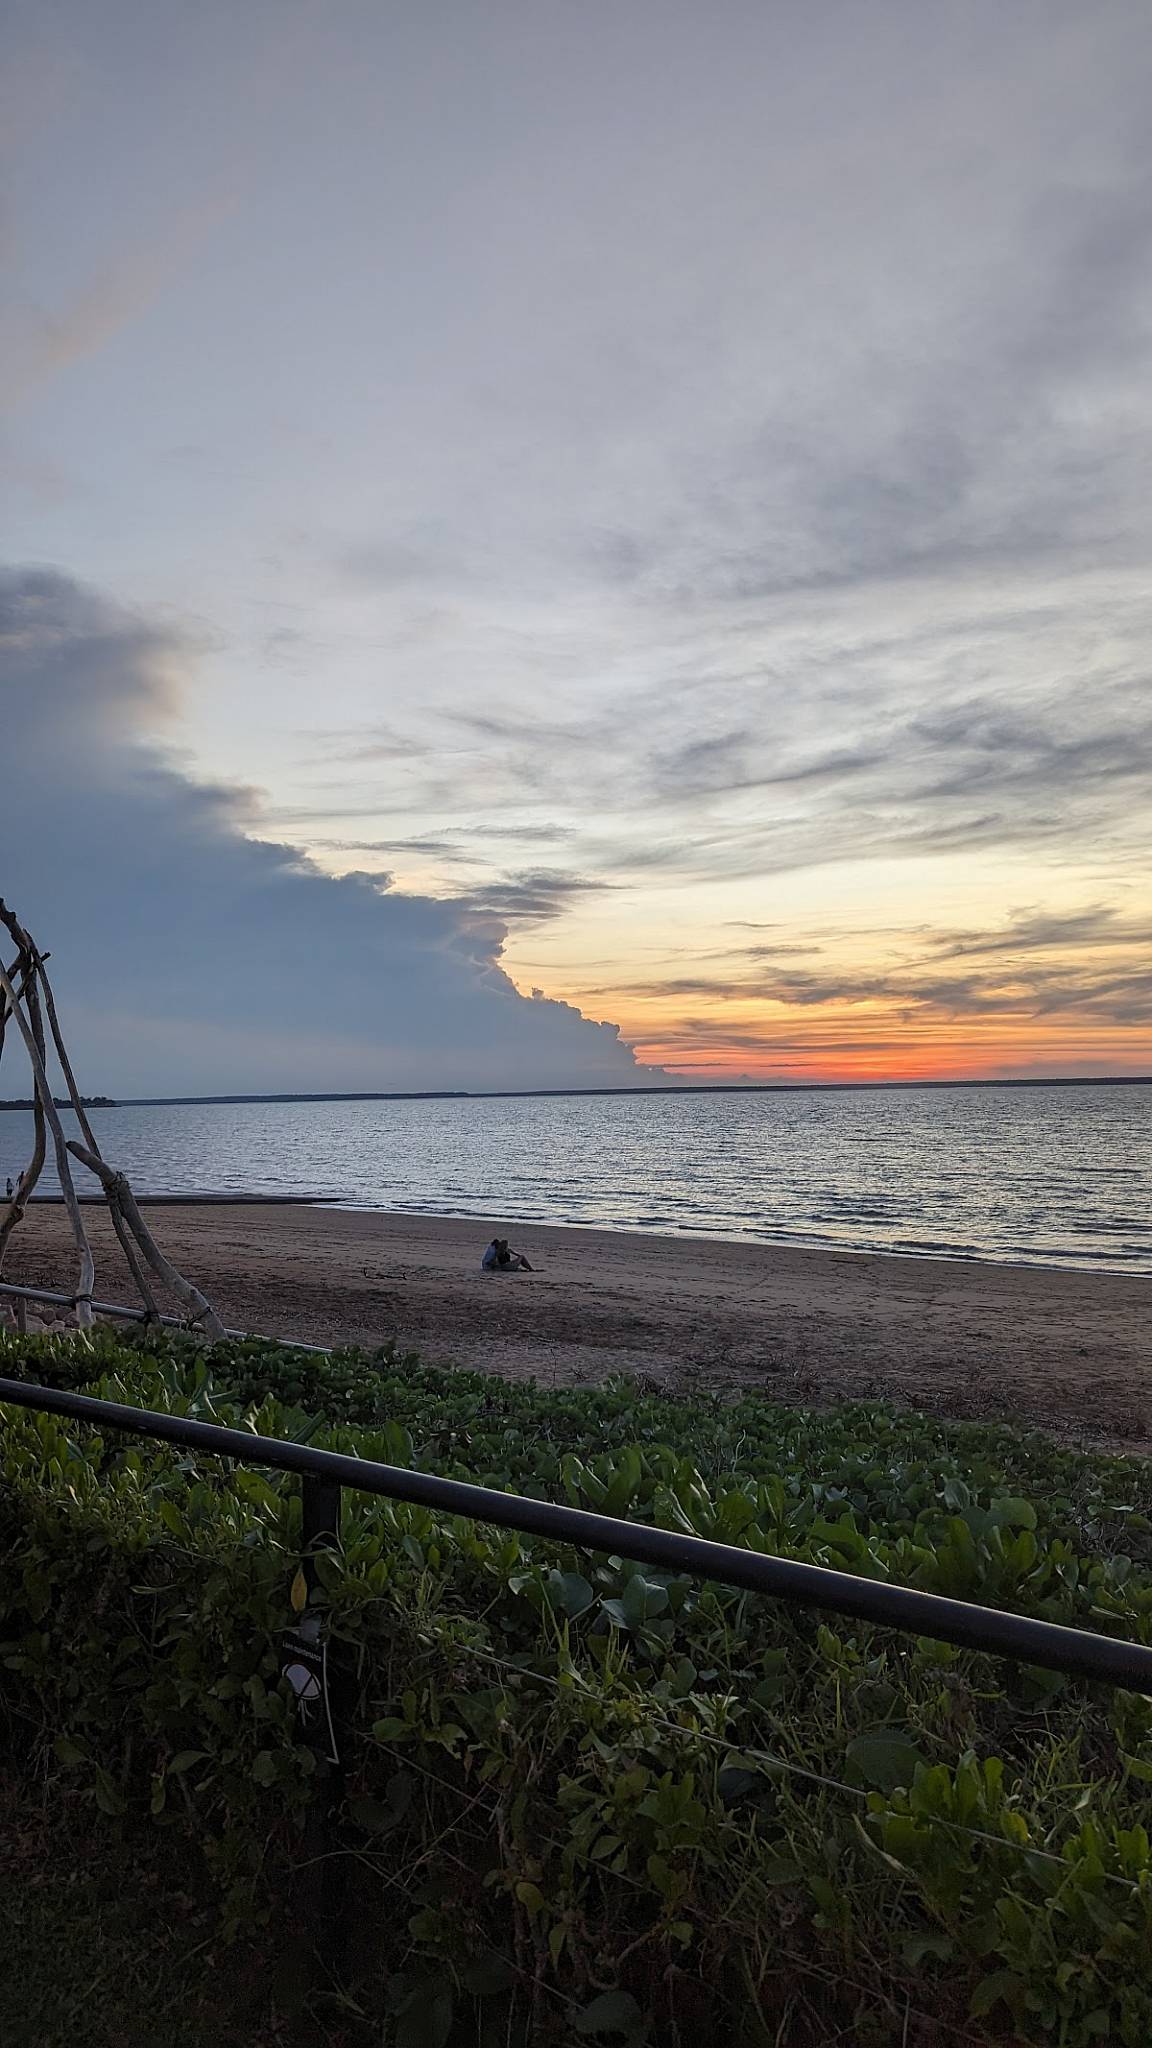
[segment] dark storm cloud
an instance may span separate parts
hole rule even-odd
[[[494,920],[500,925],[545,923],[557,919],[581,897],[602,892],[612,886],[607,882],[553,869],[540,869],[518,872],[477,886],[474,890],[452,896],[449,900],[461,915],[470,919]]]
[[[615,1026],[590,1023],[567,1004],[521,998],[499,966],[503,929],[494,918],[484,931],[456,905],[385,891],[379,877],[322,875],[295,847],[255,841],[244,834],[255,808],[249,794],[194,783],[138,737],[164,709],[165,669],[177,667],[183,652],[168,636],[54,572],[14,571],[0,582],[0,726],[4,747],[3,893],[56,960],[58,990],[73,1025],[73,1045],[92,1084],[117,1091],[562,1084],[641,1077]],[[542,901],[564,878],[521,877],[525,900],[534,885]]]
[[[361,840],[350,838],[318,838],[309,836],[309,852],[363,852],[375,854],[417,854],[437,857],[439,861],[464,862],[470,859],[448,840],[430,837],[419,837],[384,840]]]

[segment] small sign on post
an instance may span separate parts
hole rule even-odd
[[[298,1620],[282,1637],[281,1670],[294,1692],[302,1734],[316,1755],[332,1767],[340,1765],[329,1679],[328,1632],[324,1615],[308,1607],[318,1583],[314,1552],[320,1548],[336,1548],[340,1539],[341,1488],[305,1474],[302,1485],[302,1544],[304,1556],[291,1588],[291,1603]]]
[[[340,1762],[331,1707],[328,1673],[328,1647],[321,1615],[304,1613],[296,1626],[283,1634],[281,1668],[294,1693],[301,1730],[310,1747],[329,1764],[335,1766]]]

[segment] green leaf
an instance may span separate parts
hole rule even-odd
[[[576,2033],[584,2037],[596,2038],[618,2036],[630,2043],[642,2040],[642,2015],[636,2000],[626,1992],[616,1990],[603,1993],[579,2014],[573,2023]]]
[[[671,1689],[675,1698],[683,1698],[690,1694],[697,1681],[698,1673],[695,1664],[686,1656],[680,1656],[675,1667],[671,1683]]]
[[[208,1758],[209,1752],[197,1749],[180,1751],[167,1766],[167,1776],[182,1776],[197,1763]]]
[[[916,1768],[923,1760],[913,1744],[899,1733],[881,1730],[859,1736],[849,1743],[846,1754],[847,1762],[867,1784],[881,1791],[890,1792],[899,1787],[911,1785]]]
[[[396,2048],[444,2048],[452,2029],[454,2002],[451,1984],[444,1977],[436,1977],[416,1986],[405,1998],[396,2016],[395,2040]]]
[[[494,1996],[506,1991],[515,1983],[517,1974],[514,1968],[504,1957],[494,1953],[464,1967],[461,1973],[461,1986],[472,1997]]]
[[[636,1573],[627,1581],[622,1597],[621,1604],[628,1628],[639,1631],[650,1620],[662,1613],[670,1603],[667,1588],[644,1578],[642,1574]]]
[[[160,1500],[158,1511],[161,1519],[172,1534],[181,1539],[186,1539],[188,1532],[186,1521],[172,1501],[168,1500]]]
[[[924,1933],[908,1937],[902,1945],[902,1953],[906,1962],[911,1968],[916,1969],[929,1957],[943,1961],[951,1959],[955,1952],[955,1945],[951,1937],[943,1934]]]
[[[66,1736],[56,1738],[54,1749],[58,1760],[68,1768],[88,1763],[90,1759],[87,1752],[78,1744]]]
[[[1034,1531],[1037,1526],[1037,1514],[1031,1503],[1020,1497],[1006,1496],[993,1501],[989,1509],[989,1519],[994,1526],[1005,1527]]]
[[[101,1768],[97,1770],[94,1791],[95,1801],[100,1810],[110,1816],[119,1816],[127,1810],[125,1800],[108,1771]]]
[[[359,1797],[350,1802],[350,1816],[354,1824],[368,1832],[383,1833],[397,1826],[400,1816],[385,1804],[370,1797]]]
[[[1012,1970],[1002,1969],[982,1979],[976,1986],[971,1996],[969,2008],[971,2017],[985,2017],[998,2002],[1003,2002],[1014,2015],[1023,1986],[1020,1977]]]
[[[762,1771],[735,1763],[728,1763],[719,1771],[717,1779],[717,1788],[724,1804],[729,1805],[764,1792],[770,1783]]]
[[[549,1584],[555,1604],[572,1620],[591,1607],[595,1598],[594,1590],[590,1583],[579,1573],[554,1570],[549,1573]]]
[[[632,1446],[620,1453],[616,1469],[605,1490],[599,1504],[600,1512],[610,1517],[623,1516],[631,1502],[642,1475],[642,1463],[639,1451]]]

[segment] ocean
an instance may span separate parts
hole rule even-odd
[[[245,1191],[273,1196],[305,1193],[341,1206],[476,1217],[484,1226],[530,1222],[590,1226],[865,1252],[972,1258],[1152,1274],[1152,1085],[1051,1086],[1016,1089],[979,1087],[318,1102],[128,1106],[90,1112],[107,1159],[127,1172],[137,1193]],[[0,1186],[27,1158],[31,1119],[23,1110],[0,1113]],[[47,1170],[41,1187],[58,1185]]]

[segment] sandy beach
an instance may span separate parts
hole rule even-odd
[[[588,1382],[622,1370],[668,1386],[758,1387],[777,1399],[815,1402],[879,1397],[957,1417],[1008,1417],[1118,1448],[1152,1450],[1152,1280],[1126,1276],[842,1253],[544,1226],[507,1227],[538,1269],[529,1275],[489,1276],[479,1270],[480,1253],[499,1222],[229,1203],[156,1207],[150,1218],[163,1249],[205,1290],[229,1325],[317,1343],[397,1341],[428,1359],[556,1382]],[[13,1241],[5,1277],[37,1286],[70,1286],[71,1260],[62,1209],[36,1207]],[[134,1298],[106,1214],[97,1206],[85,1210],[96,1248],[99,1296],[126,1302]]]

